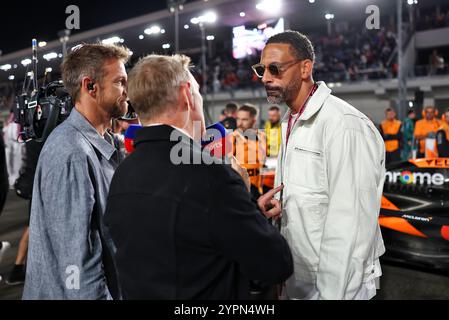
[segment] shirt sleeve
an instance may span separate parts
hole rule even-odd
[[[45,174],[40,176],[37,189],[40,194],[41,204],[35,204],[42,207],[41,213],[47,240],[52,251],[51,254],[57,263],[55,271],[60,282],[61,299],[106,299],[108,294],[105,283],[104,273],[102,267],[101,241],[97,229],[93,227],[92,221],[95,204],[95,190],[89,174],[89,165],[88,160],[71,160],[60,166],[53,166],[44,170]]]

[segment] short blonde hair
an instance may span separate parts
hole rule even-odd
[[[78,101],[81,89],[83,77],[88,76],[101,85],[104,75],[104,63],[111,59],[116,59],[122,61],[125,65],[130,58],[130,53],[128,49],[122,46],[115,45],[93,44],[83,44],[68,54],[65,58],[61,66],[61,70],[64,86],[75,102]]]
[[[151,120],[170,109],[175,107],[179,100],[179,87],[190,80],[190,58],[184,55],[178,55],[168,56],[151,54],[141,59],[129,73],[128,84],[128,96],[135,110],[140,118],[147,121]]]

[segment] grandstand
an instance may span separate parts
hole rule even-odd
[[[261,117],[265,118],[268,105],[262,85],[252,74],[250,66],[258,61],[261,47],[257,45],[246,49],[248,55],[236,58],[233,46],[233,28],[243,26],[248,31],[262,32],[277,28],[281,22],[284,28],[297,30],[309,35],[316,49],[315,79],[327,82],[336,95],[351,103],[369,116],[376,122],[380,122],[387,107],[397,107],[398,83],[396,1],[386,0],[372,1],[380,10],[380,29],[368,30],[365,26],[367,3],[363,1],[335,0],[300,1],[296,0],[279,0],[279,10],[258,11],[253,0],[203,0],[188,2],[179,13],[179,51],[192,57],[196,65],[195,74],[202,86],[209,123],[216,120],[225,104],[231,100],[253,103],[261,109]],[[440,110],[449,108],[449,6],[442,0],[411,1],[403,0],[403,57],[407,79],[407,104],[419,110],[424,105],[434,105]],[[106,41],[123,43],[133,51],[132,65],[139,57],[152,52],[171,54],[175,52],[174,14],[167,10],[162,10],[90,30],[83,30],[69,37],[67,44],[68,49],[84,42]],[[30,43],[22,44],[25,49],[0,56],[0,110],[7,114],[14,101],[14,95],[20,89],[28,68],[27,61],[31,55]],[[39,49],[39,79],[42,84],[47,69],[46,81],[57,79],[63,54],[60,39],[47,39],[47,44]],[[205,25],[203,32],[191,19],[212,10],[217,16],[215,23]],[[202,65],[203,51],[206,59],[206,71]],[[325,14],[332,14],[333,19],[325,19]]]

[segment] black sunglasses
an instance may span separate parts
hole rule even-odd
[[[260,78],[262,78],[266,69],[270,72],[271,75],[276,76],[280,76],[283,72],[287,70],[289,68],[285,68],[285,70],[283,70],[283,66],[287,66],[288,65],[292,66],[296,64],[302,60],[293,60],[295,61],[291,61],[282,63],[277,63],[275,62],[271,63],[267,66],[264,65],[260,63],[258,64],[253,65],[252,68],[255,74]]]

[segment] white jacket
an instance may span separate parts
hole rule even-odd
[[[290,244],[294,260],[295,273],[288,281],[292,284],[297,280],[314,285],[319,294],[319,299],[354,299],[363,284],[373,280],[376,275],[374,270],[379,258],[385,251],[378,220],[385,174],[385,149],[383,139],[374,125],[366,116],[347,103],[331,94],[331,90],[322,82],[317,82],[319,87],[307,104],[304,112],[292,128],[287,148],[285,144],[289,110],[282,121],[282,144],[277,167],[275,185],[284,184],[282,195],[283,210],[281,232]]]

